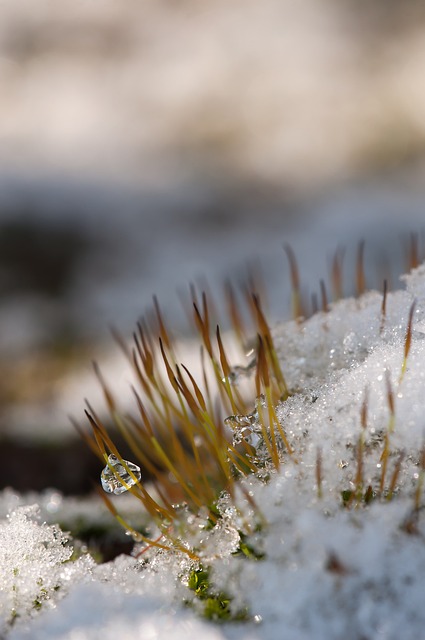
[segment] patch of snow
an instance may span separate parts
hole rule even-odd
[[[56,526],[38,522],[38,509],[37,505],[16,508],[0,524],[0,565],[2,569],[0,592],[0,632],[5,633],[7,626],[13,624],[19,626],[20,620],[34,615],[39,609],[52,607],[66,592],[69,584],[75,584],[89,574],[95,564],[90,557],[86,556],[74,562],[69,562],[74,549],[67,545],[68,537]]]
[[[13,632],[10,637],[14,640],[31,640],[36,637],[45,640],[115,640],[119,638],[132,638],[139,640],[160,640],[164,638],[173,638],[173,640],[185,640],[189,637],[197,637],[206,640],[223,640],[223,635],[219,628],[215,628],[196,618],[193,614],[175,608],[157,598],[153,594],[140,596],[118,588],[113,583],[105,584],[97,583],[89,585],[85,584],[75,588],[60,608],[46,615],[26,631]]]

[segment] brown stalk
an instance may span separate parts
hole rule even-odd
[[[172,342],[170,338],[164,322],[161,310],[156,296],[154,294],[153,299],[155,311],[160,333],[160,336],[163,342],[169,351],[172,352],[173,350],[172,346]]]
[[[208,317],[203,318],[200,312],[196,303],[194,301],[193,305],[194,309],[194,313],[195,323],[198,330],[202,338],[205,347],[211,359],[213,359],[213,354],[211,342],[209,332]]]
[[[365,242],[363,239],[358,245],[356,265],[356,291],[358,298],[364,293],[366,289],[366,285],[364,267],[364,250]]]
[[[387,499],[389,501],[392,499],[397,483],[402,463],[405,456],[405,452],[401,452],[396,462],[393,473],[391,478],[390,485],[388,490]]]
[[[281,400],[286,400],[290,395],[286,382],[285,378],[282,372],[280,365],[270,334],[265,337],[265,342],[270,363],[276,380],[278,384]]]
[[[293,319],[298,321],[305,315],[304,312],[302,303],[299,273],[298,267],[294,251],[289,244],[285,244],[284,249],[289,263],[292,294],[292,311]]]
[[[145,332],[143,328],[141,323],[139,321],[138,325],[138,334],[134,333],[133,335],[137,350],[147,377],[153,385],[156,385],[154,370],[154,362],[152,353],[148,345]]]
[[[150,401],[153,405],[153,396],[151,388],[140,367],[138,359],[138,352],[135,348],[132,351],[132,366],[135,372],[139,382]]]
[[[269,382],[269,377],[263,341],[260,335],[258,335],[258,342],[257,363],[256,378],[257,396],[260,396],[261,392],[261,385],[266,386],[266,381]],[[263,438],[270,457],[273,461],[275,465],[279,465],[279,461],[276,457],[275,448],[270,440],[264,420],[263,413],[263,409],[259,403],[258,410]]]
[[[419,254],[419,239],[417,233],[411,233],[410,236],[409,250],[408,269],[409,271],[413,269],[418,267],[420,263]]]
[[[225,285],[225,295],[231,323],[237,337],[242,350],[245,351],[246,339],[246,332],[236,299],[236,295],[230,281],[227,281]]]
[[[388,280],[384,279],[383,288],[383,295],[381,309],[381,310],[380,334],[381,332],[381,335],[385,327],[386,317],[387,295],[387,281]]]
[[[182,368],[184,369],[190,380],[194,390],[197,400],[198,403],[200,407],[203,412],[207,412],[207,409],[204,397],[196,382],[194,378],[188,369],[184,364],[181,364]]]
[[[200,356],[202,372],[203,381],[207,403],[207,410],[209,417],[210,415],[213,422],[214,420],[214,414],[215,416],[214,407],[207,375],[206,371],[205,358],[205,349],[202,344],[200,347]]]
[[[225,390],[230,402],[233,415],[234,414],[243,413],[245,408],[241,397],[236,387],[232,390],[231,379],[231,369],[226,354],[221,337],[219,326],[217,324],[216,331],[216,336],[219,349],[219,356],[224,378],[221,378],[221,381],[224,386]]]
[[[368,388],[365,388],[364,397],[361,407],[360,413],[361,431],[357,445],[357,467],[355,481],[356,492],[357,500],[361,500],[363,491],[364,477],[364,447],[365,435],[367,427],[368,405]]]
[[[393,432],[395,424],[395,410],[394,395],[391,383],[390,375],[388,370],[386,370],[387,399],[390,415],[389,423],[384,439],[384,448],[382,452],[380,460],[381,462],[381,474],[379,491],[382,494],[385,484],[385,480],[390,449],[390,434]]]
[[[405,374],[407,365],[407,361],[409,354],[411,346],[413,317],[416,304],[416,300],[414,300],[410,307],[408,319],[408,323],[405,337],[404,352],[404,356],[401,370],[398,383],[401,384]]]
[[[320,500],[323,496],[322,486],[323,478],[322,454],[321,447],[318,447],[316,455],[316,476],[317,492],[317,496]]]
[[[329,310],[328,297],[327,295],[325,282],[321,279],[320,282],[321,297],[322,307],[322,311],[326,314]]]
[[[202,414],[198,403],[196,397],[196,393],[194,397],[186,383],[179,368],[176,364],[177,381],[179,390],[187,404],[189,409],[192,413],[198,422],[202,420]],[[191,424],[191,429],[193,426]]]
[[[153,428],[147,412],[139,395],[136,389],[132,385],[132,390],[135,396],[140,415],[144,426],[146,429],[149,436],[153,436],[154,434]]]
[[[420,469],[418,477],[418,480],[415,492],[414,501],[414,506],[415,512],[418,512],[420,508],[420,504],[423,491],[423,487],[425,478],[425,445],[423,445],[420,454],[420,462],[419,460]]]
[[[339,248],[335,253],[333,258],[331,272],[331,276],[333,293],[333,297],[334,301],[341,299],[343,296],[343,263],[345,252],[345,248]]]
[[[163,361],[164,362],[168,379],[175,393],[177,394],[179,393],[179,389],[176,378],[172,369],[169,363],[169,361],[164,349],[162,340],[163,339],[159,338],[160,349]],[[168,394],[167,397],[168,399]]]
[[[280,392],[285,400],[289,395],[289,393],[284,376],[281,369],[274,345],[271,333],[263,312],[260,301],[257,295],[252,294],[252,299],[257,321],[257,326],[259,330],[259,334],[265,342],[266,347],[272,369],[278,384]]]

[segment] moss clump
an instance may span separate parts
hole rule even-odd
[[[191,571],[188,581],[188,588],[193,591],[196,597],[202,604],[201,610],[203,616],[207,619],[219,622],[231,621],[238,622],[249,620],[248,608],[244,608],[233,611],[232,606],[232,598],[224,592],[215,592],[210,582],[210,571],[201,566]]]

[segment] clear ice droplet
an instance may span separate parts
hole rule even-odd
[[[141,480],[141,472],[140,467],[133,463],[125,460],[120,461],[115,455],[110,454],[108,458],[108,463],[102,471],[101,476],[101,483],[105,492],[112,493],[118,495],[124,492],[129,488]],[[120,479],[127,484],[125,485],[121,483]],[[128,472],[131,471],[132,475]]]
[[[262,394],[256,398],[254,411],[252,413],[245,415],[240,415],[242,414],[228,416],[224,421],[227,426],[231,428],[234,432],[238,432],[245,427],[251,427],[255,430],[261,431],[261,426],[259,423],[259,408],[266,408],[265,396]]]
[[[224,421],[226,425],[232,429],[233,433],[233,446],[239,448],[238,445],[243,444],[248,445],[249,449],[246,450],[250,457],[254,456],[261,445],[263,441],[262,427],[259,421],[259,407],[265,406],[265,397],[259,396],[256,400],[256,406],[252,413],[245,415],[234,415],[227,417]]]

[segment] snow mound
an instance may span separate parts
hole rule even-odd
[[[2,571],[0,590],[0,629],[5,630],[7,625],[14,624],[43,608],[52,607],[61,597],[69,584],[74,584],[92,569],[92,559],[88,556],[69,563],[74,549],[67,545],[68,537],[55,525],[48,525],[37,521],[39,509],[37,505],[18,508],[9,514],[4,521],[0,522],[0,564]]]

